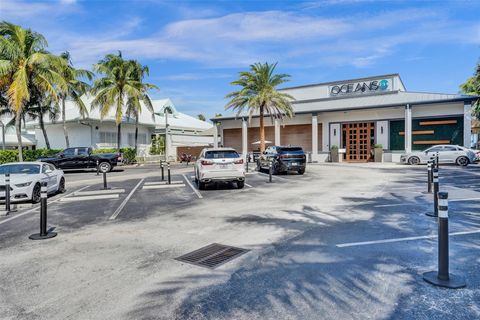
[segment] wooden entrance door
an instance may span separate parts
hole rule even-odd
[[[373,122],[364,122],[360,123],[346,123],[342,125],[342,129],[345,139],[346,156],[346,160],[352,162],[369,162],[372,158],[372,145],[374,142],[375,131]]]

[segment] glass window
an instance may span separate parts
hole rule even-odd
[[[84,156],[88,156],[89,155],[88,148],[78,148],[78,155]]]
[[[115,132],[108,132],[100,131],[99,133],[99,137],[100,143],[113,144],[115,144],[117,141],[117,133]]]
[[[63,153],[65,157],[66,156],[74,156],[75,154],[75,148],[67,148],[69,149],[65,149]]]
[[[441,146],[437,146],[426,150],[428,152],[439,152],[443,150],[443,147]]]
[[[147,135],[144,133],[139,133],[138,136],[138,141],[137,139],[138,144],[147,144]],[[133,133],[128,133],[128,145],[132,147],[135,145],[135,134]]]
[[[304,150],[300,147],[283,147],[278,151],[283,152],[281,151],[285,152],[302,151]]]
[[[11,174],[39,174],[40,172],[40,165],[28,164],[17,164],[13,165],[4,165],[0,166],[0,174],[10,173]]]
[[[53,166],[54,165],[49,164],[47,164],[48,168],[53,171],[57,169]]]
[[[457,147],[451,146],[444,146],[443,152],[444,151],[456,151],[458,150]]]
[[[207,151],[205,154],[205,158],[208,159],[213,159],[232,158],[236,158],[240,157],[238,153],[234,150],[219,150],[217,151]]]

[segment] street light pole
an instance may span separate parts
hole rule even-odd
[[[164,111],[165,119],[165,160],[168,162],[168,127],[168,110],[166,107]]]

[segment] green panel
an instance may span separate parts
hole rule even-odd
[[[404,136],[399,134],[399,133],[404,131],[405,129],[405,121],[403,120],[398,120],[394,121],[390,121],[390,150],[394,151],[403,150],[405,149],[404,140]]]
[[[413,142],[421,140],[450,140],[449,144],[459,145],[463,145],[463,117],[444,117],[446,118],[424,119],[416,119],[412,121],[413,132],[414,131],[434,130],[434,134],[420,135],[412,135],[412,149],[415,150],[423,150],[433,145],[430,144],[422,145],[417,145],[413,144]],[[440,121],[442,120],[457,120],[456,124],[428,125],[420,125],[420,122],[429,121]]]

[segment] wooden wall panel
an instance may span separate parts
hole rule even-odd
[[[197,158],[203,149],[210,146],[178,146],[177,149],[177,159],[179,159],[183,152],[184,153],[188,155],[189,154]]]
[[[260,131],[258,127],[249,127],[248,130],[248,151],[257,151],[260,149],[260,145],[254,145],[251,143],[253,143],[260,140]],[[275,140],[274,137],[274,127],[272,126],[266,126],[265,129],[265,141],[269,141],[273,142],[270,144],[266,144],[267,148],[270,145],[274,145]]]
[[[242,153],[242,129],[240,128],[236,128],[234,129],[224,129],[223,132],[223,146],[226,147],[230,147],[235,149],[238,153]]]
[[[282,145],[293,145],[300,146],[306,151],[312,151],[312,129],[311,124],[306,124],[304,125],[290,125],[284,126],[286,127],[281,126],[280,131],[281,135],[280,139]]]

